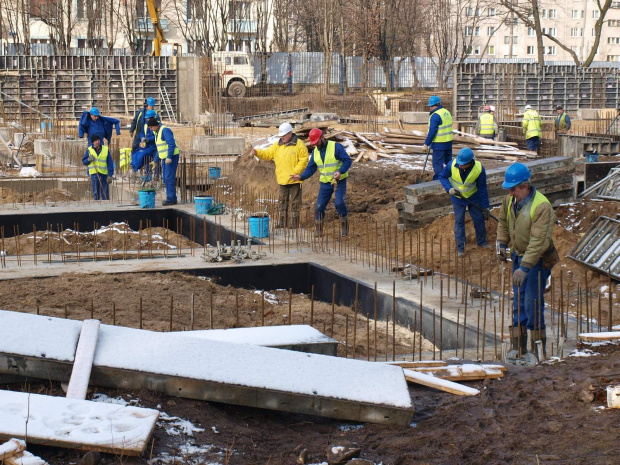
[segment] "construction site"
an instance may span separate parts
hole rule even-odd
[[[23,463],[34,454],[37,463],[172,464],[617,464],[620,392],[620,69],[528,63],[465,63],[453,66],[448,87],[410,64],[398,77],[398,91],[387,92],[382,71],[350,62],[346,78],[335,62],[329,88],[310,72],[318,66],[310,54],[273,54],[255,69],[269,71],[263,82],[235,89],[210,59],[178,56],[0,56],[0,435],[0,463]],[[536,310],[546,323],[544,354],[540,340],[512,355],[513,304],[518,307],[511,261],[501,261],[498,223],[508,169],[516,163],[528,166],[532,185],[549,200],[555,213],[553,241],[560,257],[544,287],[544,305]],[[282,218],[274,164],[251,155],[276,143],[284,122],[314,155],[309,133],[318,128],[326,140],[340,143],[352,160],[347,186],[347,232],[331,199],[318,234],[315,215],[320,176],[303,180],[300,218]],[[452,116],[452,156],[468,146],[485,169],[490,208],[485,219],[488,248],[477,244],[471,216],[466,218],[464,252],[455,241],[452,197],[433,175],[432,154],[426,147],[430,99],[437,97]],[[174,186],[178,202],[169,204],[163,179],[147,167],[134,170],[123,160],[131,156],[130,124],[150,96],[163,124],[173,132],[179,154]],[[78,136],[79,116],[93,108],[120,121],[120,132],[107,141],[115,169],[107,200],[94,200],[87,164],[89,139]],[[526,104],[537,110],[542,121],[539,151],[528,150],[522,124]],[[494,141],[477,136],[475,126],[486,105],[493,105],[499,130]],[[554,129],[558,103],[571,116],[572,128],[560,134]]]

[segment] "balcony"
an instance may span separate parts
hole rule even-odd
[[[154,31],[152,23],[150,18],[138,18],[136,22],[136,29],[140,31],[152,32]],[[168,21],[167,19],[160,18],[160,25],[163,31],[167,31]]]
[[[249,20],[245,19],[237,20],[232,19],[234,20],[230,20],[229,30],[229,34],[256,34],[257,30],[257,20]]]

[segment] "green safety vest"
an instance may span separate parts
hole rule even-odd
[[[557,119],[556,117],[556,128],[559,130],[566,130],[567,126],[566,121],[566,114],[567,113],[563,112],[562,113]]]
[[[478,131],[480,135],[493,135],[495,132],[494,116],[490,113],[484,113],[479,116],[479,131]]]
[[[442,121],[441,125],[438,128],[438,130],[432,142],[435,143],[440,143],[449,142],[453,140],[452,127],[452,117],[449,111],[444,108],[442,108],[433,113],[439,115]],[[429,117],[429,129],[432,116],[431,114]]]
[[[537,190],[533,199],[529,204],[530,214],[530,221],[533,221],[536,209],[540,204],[545,203],[550,203],[550,201],[542,194]],[[512,208],[514,197],[510,196],[509,208],[507,210],[507,218],[508,230],[510,231],[510,215]],[[525,212],[522,208],[521,213]]]
[[[166,159],[168,156],[168,150],[169,146],[163,139],[163,130],[167,127],[161,125],[157,133],[156,140],[156,144],[158,153],[160,159]],[[179,155],[179,151],[178,147],[175,147],[174,155]]]
[[[540,117],[536,111],[532,110],[529,110],[523,113],[523,121],[527,121],[527,125],[525,138],[528,139],[535,137],[542,137],[542,132],[541,128],[542,124]]]
[[[93,175],[98,173],[104,175],[108,175],[107,160],[108,155],[109,151],[107,146],[102,146],[100,153],[98,155],[94,148],[90,147],[88,148],[89,154],[96,159],[88,165],[88,174]]]
[[[325,153],[325,159],[321,160],[320,152],[316,146],[313,152],[313,159],[318,168],[320,175],[320,182],[324,183],[328,183],[332,182],[334,174],[341,168],[342,162],[336,159],[335,154],[335,142],[331,141],[328,141]],[[340,175],[339,181],[348,177],[348,172]]]
[[[455,188],[461,191],[463,198],[468,198],[477,192],[476,180],[482,172],[482,166],[479,161],[475,161],[472,169],[465,180],[466,181],[461,181],[460,169],[457,167],[454,161],[451,168],[451,176],[449,179],[450,184]]]

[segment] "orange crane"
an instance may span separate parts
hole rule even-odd
[[[153,40],[153,50],[152,55],[157,56],[161,56],[161,47],[162,43],[166,43],[168,42],[164,39],[163,30],[160,24],[159,17],[160,8],[157,8],[156,4],[156,0],[146,0],[147,6],[153,27],[154,32],[155,36]]]

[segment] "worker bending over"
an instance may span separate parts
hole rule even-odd
[[[478,136],[483,138],[488,139],[494,140],[498,133],[498,125],[494,115],[495,111],[495,106],[486,105],[483,110],[483,114],[479,115],[477,123],[475,127],[475,132]]]
[[[132,151],[136,151],[139,147],[142,137],[142,128],[147,125],[147,121],[154,114],[156,119],[161,123],[161,117],[155,109],[156,101],[153,97],[150,97],[145,100],[143,108],[135,114],[130,127],[130,133],[133,139],[132,146]]]
[[[431,148],[433,149],[432,160],[434,173],[433,180],[436,180],[444,167],[449,163],[452,158],[452,142],[453,138],[452,127],[452,117],[449,111],[442,106],[440,98],[436,96],[429,97],[428,106],[430,108],[429,127],[427,136],[422,149],[426,152]]]
[[[529,183],[531,173],[523,163],[515,163],[507,169],[502,187],[509,190],[509,194],[504,199],[500,210],[497,234],[499,260],[506,261],[509,255],[508,246],[511,246],[511,253],[513,276],[513,322],[510,330],[513,358],[515,353],[527,354],[528,331],[532,352],[536,354],[536,340],[542,340],[543,354],[537,354],[537,358],[546,357],[546,337],[544,311],[544,289],[552,267],[560,260],[553,242],[553,235],[555,216],[552,206],[548,199]]]
[[[480,162],[474,159],[474,153],[470,148],[466,147],[460,150],[456,159],[449,162],[439,175],[439,180],[444,188],[451,196],[455,218],[454,233],[459,257],[464,256],[466,240],[465,225],[465,216],[467,209],[474,224],[477,246],[485,248],[491,248],[487,241],[486,220],[488,213],[489,202],[486,179],[486,171]]]
[[[539,147],[541,136],[542,138],[542,124],[540,116],[536,110],[532,109],[531,105],[526,105],[523,115],[522,126],[525,137],[528,150],[537,151]]]
[[[306,168],[301,175],[291,175],[290,179],[296,181],[302,181],[311,177],[318,170],[320,174],[320,186],[315,211],[315,236],[319,237],[323,234],[325,213],[326,208],[335,190],[335,199],[334,203],[338,214],[341,220],[341,237],[348,236],[348,213],[345,200],[348,172],[352,162],[343,145],[333,141],[327,141],[320,129],[315,128],[310,131],[309,136],[310,143],[315,146],[313,153]]]
[[[154,169],[156,164],[163,161],[163,180],[166,190],[166,200],[162,202],[163,206],[173,205],[177,204],[176,181],[176,174],[179,161],[179,151],[173,133],[170,128],[163,125],[155,118],[151,117],[147,122],[149,128],[153,133],[155,137],[155,141],[158,157],[152,163],[150,168]]]
[[[299,222],[302,198],[301,180],[292,179],[292,175],[300,175],[308,164],[308,151],[303,141],[294,134],[290,123],[286,122],[280,125],[278,132],[279,140],[267,149],[252,149],[250,155],[265,160],[273,160],[275,164],[275,172],[277,181],[279,185],[279,197],[278,201],[279,217],[278,228],[289,227],[293,229],[299,227]],[[291,211],[290,218],[288,212],[290,203]]]
[[[108,146],[102,146],[100,136],[95,134],[90,137],[91,145],[87,148],[81,162],[88,167],[88,173],[91,179],[91,183],[94,200],[109,200],[109,184],[113,182],[114,168],[114,163],[109,152]]]
[[[155,142],[155,135],[149,128],[146,122],[141,129],[141,130],[136,133],[136,138],[141,137],[137,149],[132,154],[131,161],[131,165],[135,173],[144,166],[148,166],[154,159],[157,154],[157,150]],[[156,113],[153,109],[146,112],[147,122],[151,117],[156,117]]]
[[[92,136],[98,135],[103,146],[109,146],[112,136],[114,127],[118,136],[120,133],[120,122],[118,119],[102,116],[98,108],[93,106],[89,111],[84,111],[81,116],[78,126],[78,134],[79,138],[83,138],[85,134],[89,143],[89,147],[92,143]]]

